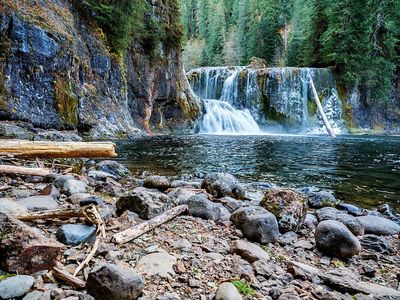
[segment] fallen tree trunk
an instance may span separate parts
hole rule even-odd
[[[0,173],[9,174],[25,175],[30,176],[45,176],[51,173],[52,172],[48,169],[42,168],[31,168],[18,166],[4,165],[0,165]]]
[[[159,226],[174,218],[187,210],[189,208],[185,205],[180,205],[161,214],[157,216],[150,220],[141,223],[133,227],[121,232],[114,235],[113,239],[116,243],[121,244],[128,242]]]
[[[59,257],[65,248],[63,244],[48,238],[38,231],[15,219],[3,213],[0,213],[0,268],[9,273],[30,274],[43,270],[50,270],[55,266]]]
[[[71,158],[84,157],[89,158],[112,157],[117,156],[115,149],[115,144],[110,142],[65,142],[43,141],[10,140],[2,140],[0,144],[0,155],[7,155],[11,154],[15,156],[28,157],[57,158]]]

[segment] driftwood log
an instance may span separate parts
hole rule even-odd
[[[63,244],[48,238],[42,234],[36,229],[32,228],[8,215],[0,212],[0,268],[10,273],[31,274],[43,270],[48,270],[54,267],[59,257],[65,248]]]
[[[168,221],[185,212],[189,208],[185,205],[180,205],[165,212],[157,216],[150,220],[141,223],[121,232],[114,235],[113,239],[116,243],[121,244],[128,242],[159,226]]]
[[[0,165],[0,173],[5,174],[14,174],[18,175],[35,176],[45,176],[50,174],[52,172],[48,169],[42,168],[31,168],[18,166],[4,165]]]
[[[83,289],[86,287],[86,283],[82,280],[74,276],[68,272],[64,270],[54,267],[52,271],[53,276],[61,281],[66,283],[76,288],[77,289]]]
[[[112,157],[117,156],[115,149],[115,144],[111,142],[65,142],[43,141],[10,140],[2,140],[0,144],[0,155],[10,155],[24,157],[60,158],[75,158],[82,157],[89,158]]]

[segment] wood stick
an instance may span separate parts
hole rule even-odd
[[[17,166],[4,165],[0,165],[0,173],[11,174],[25,175],[36,176],[45,176],[51,173],[52,172],[48,169],[42,168],[32,168]]]
[[[96,236],[96,239],[93,246],[91,251],[87,257],[86,256],[85,260],[80,263],[76,269],[73,275],[74,276],[75,276],[83,269],[85,265],[89,263],[92,258],[93,258],[96,253],[99,246],[100,241],[100,237],[98,236]]]
[[[72,286],[78,289],[83,289],[86,287],[86,283],[82,280],[78,278],[66,271],[58,268],[54,267],[52,273],[54,277],[62,281],[67,283]]]
[[[330,125],[330,124],[326,116],[320,101],[315,87],[313,81],[312,77],[309,72],[308,76],[310,80],[310,83],[313,93],[317,106],[318,109],[320,113],[324,124],[327,130],[328,134],[332,137],[336,137],[336,136]]]
[[[81,210],[71,209],[54,209],[56,210],[51,210],[35,212],[14,215],[15,218],[22,221],[32,221],[36,220],[53,219],[68,219],[78,217],[85,217],[85,215]]]
[[[188,209],[187,205],[180,205],[165,212],[157,216],[150,220],[143,222],[128,229],[124,231],[118,233],[113,236],[113,239],[116,243],[121,244],[128,242],[159,226],[174,218],[184,212]]]
[[[15,156],[30,157],[59,158],[68,158],[85,157],[90,158],[109,157],[113,157],[117,156],[115,149],[115,144],[111,142],[65,142],[43,141],[10,140],[3,140],[0,144],[0,154],[11,154]]]

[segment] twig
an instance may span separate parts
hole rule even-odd
[[[89,263],[90,261],[94,256],[95,255],[97,250],[99,246],[100,241],[100,237],[98,236],[96,236],[96,239],[93,246],[91,251],[87,257],[86,256],[85,260],[80,263],[76,269],[73,275],[74,276],[75,276],[83,269],[85,265]]]
[[[83,289],[86,287],[86,283],[82,280],[78,278],[66,271],[55,267],[53,269],[53,276],[60,280],[65,282],[78,289]]]

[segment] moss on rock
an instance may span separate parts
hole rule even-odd
[[[65,128],[76,128],[78,124],[78,99],[72,88],[71,83],[67,79],[65,75],[61,74],[55,74],[54,91],[55,93],[54,98],[54,102],[55,108]]]

